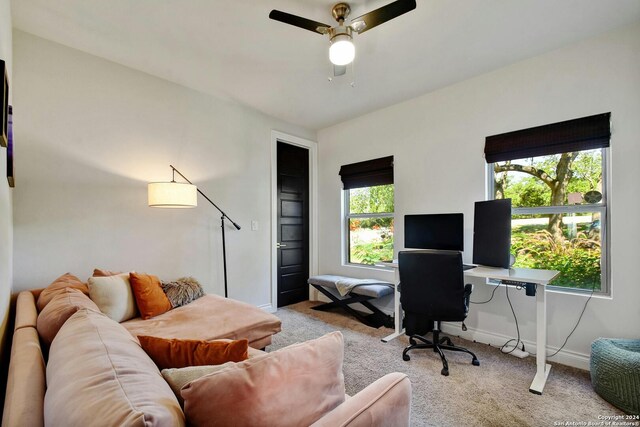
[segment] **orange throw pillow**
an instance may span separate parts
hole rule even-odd
[[[88,286],[75,276],[69,273],[65,273],[52,282],[51,284],[40,293],[37,302],[38,311],[42,311],[47,304],[57,295],[60,293],[65,293],[67,287],[77,289],[88,296],[89,294]]]
[[[131,272],[130,275],[130,283],[136,302],[139,311],[143,319],[148,319],[169,311],[172,307],[170,302],[163,290],[162,291],[161,283],[158,277],[151,275]]]
[[[148,336],[138,336],[141,346],[156,364],[160,370],[168,368],[181,368],[189,366],[217,365],[229,362],[239,362],[248,359],[248,339],[229,341],[211,341],[170,339]]]

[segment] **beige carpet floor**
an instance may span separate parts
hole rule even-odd
[[[588,372],[554,363],[542,397],[527,391],[535,372],[535,357],[520,359],[501,353],[497,348],[456,338],[452,341],[473,351],[480,358],[481,366],[471,366],[471,356],[461,353],[447,352],[450,374],[447,378],[439,374],[442,367],[439,356],[429,350],[413,350],[409,362],[402,361],[402,350],[408,343],[408,338],[404,336],[385,344],[379,340],[393,331],[387,328],[374,329],[366,326],[340,311],[326,313],[310,310],[315,302],[303,302],[277,310],[276,314],[282,321],[282,332],[273,336],[273,342],[267,350],[272,351],[294,343],[319,337],[326,333],[337,330],[343,333],[345,340],[344,367],[346,390],[349,395],[355,394],[383,375],[395,371],[406,373],[412,382],[412,426],[546,426],[598,424],[601,416],[623,415],[623,413],[599,397],[592,389]]]

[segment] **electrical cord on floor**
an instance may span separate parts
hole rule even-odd
[[[564,347],[567,343],[569,339],[577,328],[582,318],[587,306],[593,295],[595,291],[596,282],[594,280],[590,295],[584,305],[578,320],[573,328],[566,338],[564,342],[561,347],[552,354],[545,357],[550,358],[556,356]]]
[[[524,343],[521,341],[520,336],[519,326],[516,314],[510,299],[508,291],[509,285],[505,286],[506,296],[514,318],[517,332],[517,339],[511,339],[504,343],[500,349],[503,354],[509,354],[513,352],[517,349],[520,343],[523,351],[525,351]],[[515,343],[510,351],[504,351],[504,349],[510,342],[515,341]]]
[[[495,286],[490,298],[488,300],[480,302],[468,301],[472,304],[485,304],[489,302],[493,299],[495,293],[499,286],[500,285],[497,285]]]

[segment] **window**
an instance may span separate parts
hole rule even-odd
[[[394,209],[393,156],[377,159],[341,166],[340,173],[344,191],[345,257],[347,263],[371,265],[384,260],[392,260],[393,254]]]
[[[393,260],[394,209],[394,184],[345,190],[345,204],[347,231],[346,229],[347,263],[364,264],[372,265],[380,261]]]
[[[593,138],[589,139],[591,144],[582,145],[573,140],[570,147],[550,149],[546,147],[539,148],[542,143],[553,138],[554,131],[549,132],[550,127],[570,123],[562,123],[534,128],[525,131],[545,130],[545,134],[540,138],[537,149],[532,151],[529,145],[526,150],[518,151],[518,138],[510,144],[511,150],[516,150],[489,164],[490,198],[512,198],[512,234],[511,249],[516,258],[515,267],[561,270],[561,275],[553,282],[553,286],[569,289],[608,292],[607,226],[606,157],[609,144],[608,134],[594,149]],[[609,114],[602,118],[602,126],[609,130]],[[510,158],[523,152],[534,153],[537,155]],[[485,150],[489,162],[490,140],[489,136]]]

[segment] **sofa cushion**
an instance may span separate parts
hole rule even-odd
[[[137,336],[141,346],[152,359],[160,369],[171,368],[180,368],[188,366],[217,365],[228,362],[238,362],[248,359],[248,340],[224,341],[185,340],[175,339],[167,339],[149,336]]]
[[[132,290],[140,316],[144,319],[148,319],[166,312],[172,309],[172,305],[163,290],[160,281],[157,276],[132,272],[129,277]]]
[[[75,276],[69,273],[66,273],[55,280],[40,293],[37,302],[38,311],[42,311],[46,305],[51,301],[56,294],[63,292],[65,288],[69,287],[77,289],[88,295],[89,291],[87,285]]]
[[[45,367],[37,331],[32,327],[25,327],[16,330],[13,337],[7,384],[2,421],[2,426],[24,426],[35,427],[42,426],[44,421],[42,404],[45,393]]]
[[[184,402],[185,415],[189,425],[202,426],[253,426],[257,425],[308,426],[345,401],[344,377],[342,372],[343,360],[343,338],[341,332],[334,332],[317,339],[294,345],[238,363],[232,364],[223,369],[200,378],[184,386],[181,392]]]
[[[249,304],[215,295],[208,294],[187,305],[173,309],[163,314],[147,320],[137,318],[124,322],[123,326],[129,330],[133,335],[146,335],[167,338],[190,339],[210,341],[221,339],[249,339],[249,345],[255,348],[261,348],[269,344],[265,339],[281,330],[281,322],[277,317],[267,312]]]
[[[137,315],[137,311],[135,301],[129,281],[129,273],[125,273],[117,275],[105,277],[92,277],[88,279],[89,296],[99,308],[101,312],[117,322],[121,322],[133,318]]]
[[[83,426],[94,425],[98,420],[101,425],[118,426],[184,426],[184,418],[179,404],[170,388],[151,359],[146,354],[135,339],[121,325],[99,312],[83,309],[71,316],[59,331],[51,346],[46,372],[47,388],[44,401],[45,420],[49,426]]]
[[[203,296],[204,292],[201,286],[197,280],[191,277],[184,277],[171,282],[162,282],[161,286],[171,303],[172,307],[176,308],[187,304]]]
[[[50,344],[64,323],[78,310],[84,308],[100,311],[94,302],[87,296],[78,290],[71,288],[67,288],[62,292],[57,294],[44,308],[37,317],[37,329],[40,336],[44,343]]]

